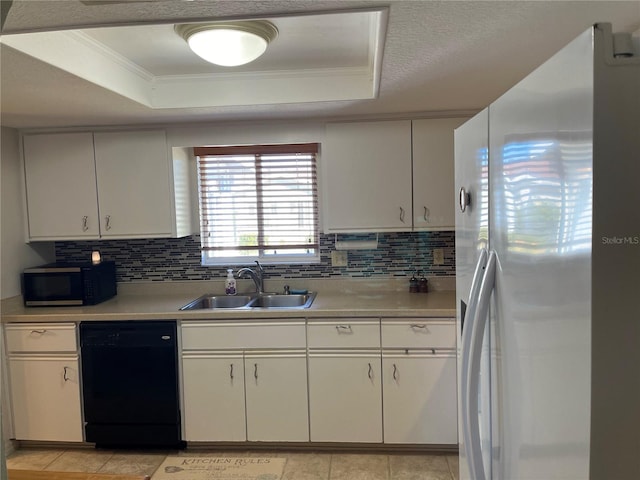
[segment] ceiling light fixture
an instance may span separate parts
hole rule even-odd
[[[250,20],[244,21],[197,24],[185,24],[177,25],[173,28],[189,45],[192,51],[205,60],[211,63],[222,66],[237,66],[246,64],[260,57],[266,51],[267,45],[277,37],[278,31],[274,24],[264,20]]]

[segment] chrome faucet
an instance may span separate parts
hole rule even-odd
[[[259,261],[255,261],[257,267],[255,270],[250,268],[242,268],[238,270],[237,274],[238,278],[242,278],[243,275],[246,274],[252,279],[255,285],[256,289],[256,293],[260,294],[264,294],[264,270],[262,266]]]

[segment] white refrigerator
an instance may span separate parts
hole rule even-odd
[[[637,41],[628,35],[612,35],[610,24],[595,24],[455,132],[456,238],[460,478],[466,480],[640,480],[640,254],[640,59]]]

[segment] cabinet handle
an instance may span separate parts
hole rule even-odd
[[[403,207],[399,207],[400,211],[400,213],[399,218],[402,223],[405,223],[405,211]]]
[[[254,377],[257,381],[258,377],[258,367],[257,363],[254,363]]]
[[[353,333],[351,325],[336,325],[336,327],[335,327],[338,333],[338,334],[345,333]]]
[[[233,364],[230,364],[230,379],[233,380],[234,378],[233,368]]]
[[[425,205],[424,207],[424,214],[423,216],[424,220],[426,223],[430,223],[430,211]]]
[[[83,216],[82,219],[82,229],[83,231],[87,231],[88,229],[88,216]]]
[[[41,330],[31,330],[31,332],[29,333],[33,334],[42,335],[46,333],[48,331],[45,329]]]
[[[398,379],[398,370],[396,365],[394,362],[393,367],[393,378],[397,383]]]
[[[70,367],[65,366],[63,369],[63,379],[66,383],[69,379],[69,378],[67,374],[67,369]]]
[[[371,363],[368,363],[368,376],[370,380],[373,380],[373,371]]]
[[[412,329],[427,329],[427,326],[424,324],[411,324],[410,327]]]
[[[111,229],[110,220],[110,215],[106,215],[105,218],[105,228],[106,230],[110,230]]]

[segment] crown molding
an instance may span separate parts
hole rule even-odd
[[[255,71],[229,71],[206,74],[170,75],[155,75],[125,56],[80,30],[48,31],[8,35],[1,41],[12,48],[84,80],[152,109],[168,109],[262,105],[338,101],[354,101],[377,98],[382,66],[383,48],[388,18],[388,8],[365,11],[369,15],[368,48],[367,56],[362,66],[287,70]]]

